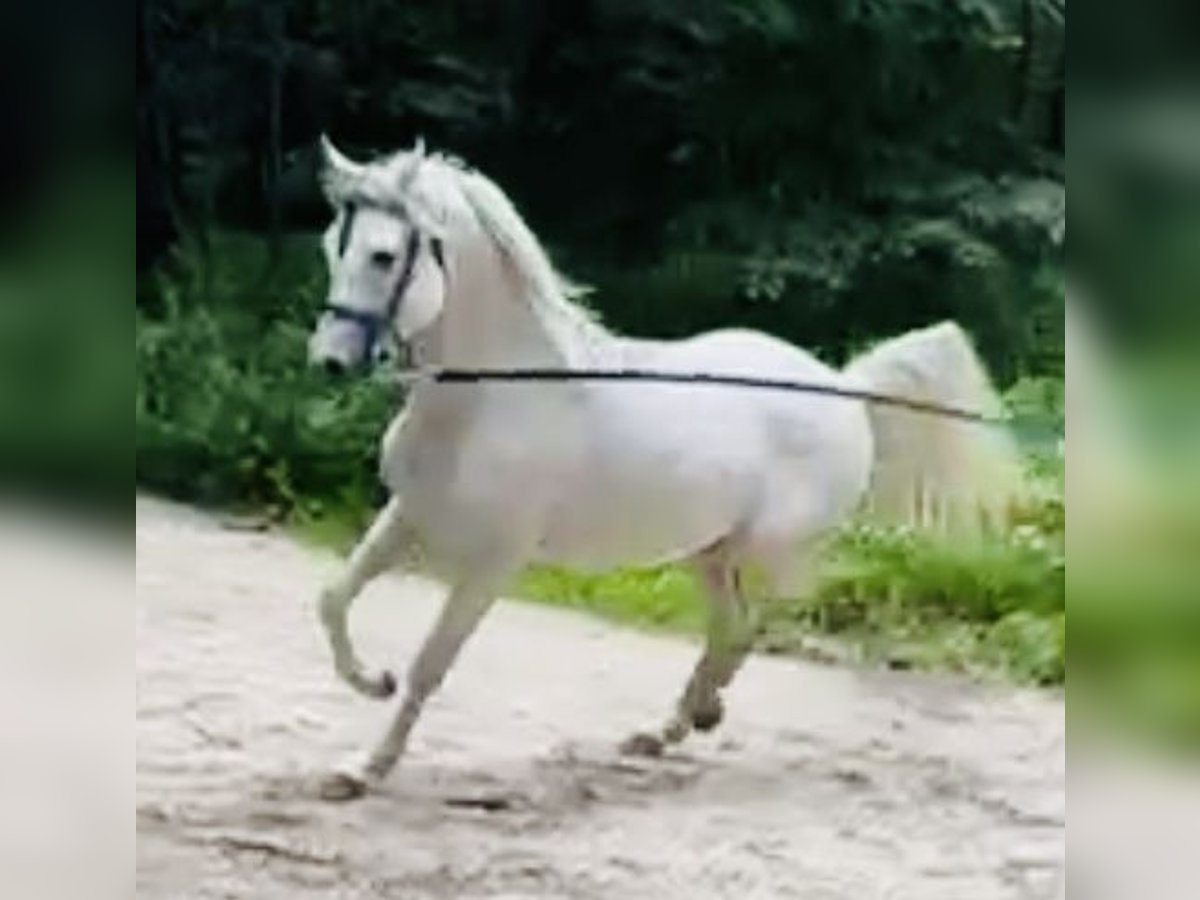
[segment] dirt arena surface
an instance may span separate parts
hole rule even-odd
[[[394,704],[361,699],[336,680],[314,615],[314,595],[337,561],[278,534],[230,530],[206,515],[143,497],[137,506],[137,895],[141,900],[359,898],[522,898],[898,900],[978,900],[1061,897],[1065,834],[1064,704],[1058,695],[981,686],[955,679],[827,667],[791,660],[753,657],[729,691],[724,725],[657,761],[621,757],[616,744],[666,715],[699,651],[686,640],[639,634],[565,612],[516,603],[500,603],[481,627],[418,725],[407,756],[382,790],[356,803],[335,806],[317,799],[316,784],[326,768],[374,739]],[[403,672],[436,612],[441,590],[422,579],[396,576],[375,582],[354,608],[353,625],[364,659]]]

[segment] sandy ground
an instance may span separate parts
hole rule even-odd
[[[326,804],[315,795],[319,775],[381,730],[392,706],[359,698],[335,680],[313,613],[313,595],[336,561],[277,534],[230,530],[198,513],[144,498],[137,503],[137,765],[138,898],[576,898],[751,898],[967,900],[1058,897],[1064,852],[1064,712],[1061,697],[900,673],[870,673],[770,658],[753,658],[732,687],[722,728],[657,761],[621,757],[615,745],[632,731],[661,721],[694,661],[698,649],[687,641],[629,632],[572,613],[502,602],[484,624],[419,724],[408,754],[382,791],[351,805]],[[377,581],[357,603],[353,624],[366,660],[403,669],[431,621],[441,592],[412,576]]]

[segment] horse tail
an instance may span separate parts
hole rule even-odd
[[[940,530],[995,528],[1004,525],[1021,490],[1022,472],[1013,435],[1000,424],[975,422],[873,402],[868,409],[875,441],[875,458],[867,499],[868,512],[890,523]],[[1002,412],[1002,403],[967,335],[957,324],[947,321],[887,340],[851,361],[845,372],[867,391],[999,417]]]

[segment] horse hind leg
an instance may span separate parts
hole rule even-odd
[[[728,539],[694,560],[704,583],[709,604],[709,622],[705,649],[685,687],[672,717],[659,732],[637,733],[622,744],[622,751],[642,755],[660,755],[667,745],[680,742],[693,730],[706,731],[716,727],[724,716],[721,693],[730,684],[752,648],[759,627],[745,593],[742,574],[750,564],[762,578],[763,599],[806,594],[811,584],[812,564],[822,534],[830,524],[828,515],[819,515],[809,505],[780,505],[773,516],[764,516],[738,535],[736,546]]]
[[[736,563],[725,546],[721,545],[697,557],[694,562],[703,583],[709,607],[707,633],[705,647],[686,684],[672,716],[658,732],[638,732],[621,744],[623,752],[640,755],[660,755],[667,745],[680,742],[693,730],[710,731],[722,720],[723,708],[720,693],[731,681],[751,648],[754,636],[750,613],[745,600]]]

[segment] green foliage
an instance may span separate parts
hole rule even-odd
[[[777,611],[780,619],[809,631],[848,636],[869,656],[897,664],[998,670],[1024,681],[1055,684],[1065,678],[1065,561],[1060,498],[1052,498],[1025,511],[1025,520],[1004,539],[950,540],[893,529],[881,529],[860,525],[844,529],[835,539],[813,596]]]
[[[1023,445],[1030,473],[1041,480],[1049,479],[1056,482],[1056,488],[1061,494],[1065,473],[1064,440],[1065,430],[1065,383],[1061,377],[1031,376],[1019,379],[1004,395],[1004,401],[1013,423],[1013,428]]]
[[[1046,536],[1031,525],[1019,527],[1008,540],[946,541],[902,530],[884,530],[862,526],[848,529],[839,536],[817,598],[819,614],[835,617],[822,627],[837,631],[837,604],[859,604],[883,597],[887,603],[899,598],[913,615],[934,617],[957,616],[973,621],[992,623],[1019,609],[1043,614],[1063,609],[1062,556],[1050,546]],[[1058,577],[1046,577],[1058,571]]]
[[[138,380],[136,398],[137,480],[140,485],[177,497],[206,503],[263,505],[281,512],[327,505],[365,507],[375,484],[376,446],[390,409],[397,403],[394,390],[370,380],[330,384],[309,371],[305,358],[309,315],[278,316],[276,310],[317,304],[308,272],[299,276],[286,295],[256,295],[254,268],[240,262],[256,243],[227,235],[221,240],[222,259],[240,261],[234,266],[219,266],[210,281],[216,301],[211,307],[197,301],[198,281],[163,285],[161,317],[137,316],[135,336]]]
[[[1005,401],[1012,415],[1018,417],[1035,417],[1052,419],[1061,425],[1064,419],[1065,409],[1065,383],[1060,379],[1048,377],[1031,377],[1020,380],[1006,392]]]

